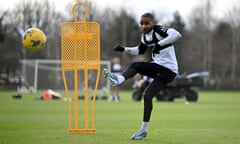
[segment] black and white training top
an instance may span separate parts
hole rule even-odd
[[[140,45],[139,45],[135,47],[125,47],[125,49],[124,51],[130,54],[135,55],[139,55],[144,54],[147,48],[151,48],[152,50],[152,56],[153,62],[165,67],[171,70],[177,74],[178,74],[178,65],[173,44],[180,38],[181,38],[181,34],[176,30],[172,28],[167,28],[160,25],[155,25],[153,29],[149,32],[146,34],[142,34],[141,39]],[[154,49],[157,44],[161,47],[156,54],[154,51]]]

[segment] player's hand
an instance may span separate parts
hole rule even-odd
[[[124,47],[123,47],[119,45],[118,45],[114,47],[114,51],[123,52],[124,52]]]

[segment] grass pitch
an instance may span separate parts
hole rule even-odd
[[[240,144],[240,92],[199,92],[199,101],[196,103],[185,104],[183,99],[178,99],[173,102],[154,102],[154,107],[150,124],[148,136],[145,139],[137,141],[133,141],[129,138],[140,128],[142,117],[143,103],[132,102],[130,92],[121,92],[121,102],[117,103],[100,100],[96,101],[95,109],[95,125],[97,130],[97,134],[67,134],[68,124],[67,103],[64,101],[38,101],[34,99],[40,94],[24,94],[21,100],[12,99],[11,95],[15,92],[0,92],[0,144],[97,144],[133,144],[137,143],[142,144],[144,143],[155,144],[159,143],[164,144]]]

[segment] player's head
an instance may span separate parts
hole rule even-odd
[[[141,16],[140,23],[141,29],[144,34],[145,34],[151,31],[154,26],[156,23],[155,19],[153,14],[149,13],[145,13]]]
[[[120,58],[118,57],[114,57],[112,61],[114,64],[120,64]]]

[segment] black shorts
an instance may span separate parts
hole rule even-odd
[[[139,74],[145,75],[154,79],[158,79],[159,80],[165,85],[172,81],[175,78],[176,74],[176,73],[165,67],[157,64],[156,63],[142,62],[136,62],[130,65],[130,66],[123,74],[127,79],[132,77],[137,73],[141,73]]]

